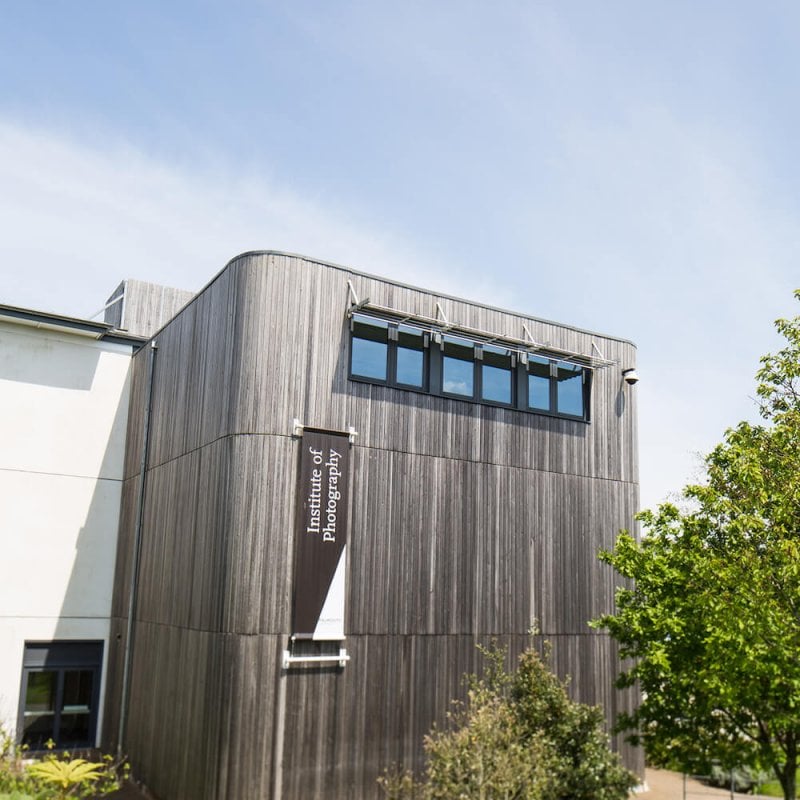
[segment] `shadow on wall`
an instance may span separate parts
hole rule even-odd
[[[627,400],[625,389],[626,385],[624,379],[622,379],[617,392],[615,404],[615,412],[617,417],[622,417],[625,411]]]
[[[122,485],[124,450],[124,437],[127,426],[127,388],[118,401],[108,443],[102,459],[99,479],[85,478],[95,484],[87,508],[85,519],[75,541],[73,563],[63,598],[56,632],[58,636],[71,619],[91,617],[110,619]]]
[[[100,732],[106,712],[103,707],[109,653],[112,647],[110,625],[121,499],[125,433],[127,428],[128,404],[127,395],[130,379],[129,373],[120,392],[112,399],[116,404],[98,469],[91,476],[77,475],[63,477],[65,490],[72,500],[79,495],[83,519],[78,531],[69,531],[68,541],[58,555],[63,561],[57,574],[66,578],[53,632],[53,641],[103,641],[100,668],[87,683],[85,676],[73,689],[75,696],[67,699],[66,678],[63,703],[79,706],[87,701],[92,710],[93,727]],[[69,388],[88,388],[92,385],[101,352],[94,351],[94,359],[85,358],[83,370],[75,370],[75,381]],[[82,724],[78,719],[78,735]]]

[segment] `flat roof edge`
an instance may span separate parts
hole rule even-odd
[[[116,329],[108,323],[93,321],[59,314],[3,304],[0,304],[0,319],[25,325],[56,330],[99,340],[122,344],[140,345],[148,340],[144,338],[125,333]]]
[[[338,269],[358,276],[380,281],[401,288],[409,289],[462,303],[478,306],[502,313],[516,316],[540,323],[551,325],[583,334],[600,337],[629,345],[637,350],[637,345],[629,339],[586,329],[565,323],[533,316],[523,312],[511,310],[469,299],[425,288],[355,269],[341,264],[311,257],[298,253],[267,249],[245,251],[231,258],[219,273],[200,291],[198,295],[223,272],[237,261],[246,258],[256,256],[277,256],[293,258],[297,258],[331,268]]]

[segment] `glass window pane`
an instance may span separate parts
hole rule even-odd
[[[55,698],[57,673],[53,671],[29,671],[26,693],[25,712],[55,711]]]
[[[54,723],[55,718],[53,713],[43,713],[35,716],[25,716],[23,721],[22,744],[27,746],[30,750],[44,750],[46,742],[51,739],[55,740]]]
[[[550,397],[550,360],[536,356],[529,356],[528,363],[528,408],[547,411],[551,410]]]
[[[88,713],[91,705],[93,678],[94,674],[93,670],[67,670],[64,675],[64,683],[62,711],[69,713]]]
[[[557,413],[584,417],[583,388],[583,371],[581,367],[569,364],[559,364],[557,370]]]
[[[60,748],[82,746],[90,746],[94,743],[90,741],[90,720],[91,716],[89,712],[80,714],[61,714],[57,743]]]
[[[482,366],[482,399],[493,402],[511,404],[512,374],[510,370],[488,365],[484,363]]]
[[[418,387],[423,387],[423,379],[424,353],[422,350],[410,349],[404,347],[398,346],[397,351],[397,372],[396,379],[397,383]]]
[[[45,742],[54,737],[55,703],[57,680],[57,671],[30,671],[27,675],[27,682],[23,720],[22,743],[35,750],[44,749]]]
[[[62,710],[57,741],[60,747],[70,747],[93,744],[90,740],[90,726],[92,715],[92,695],[94,676],[94,670],[65,670],[64,675]]]
[[[444,392],[470,397],[474,397],[474,344],[470,341],[451,336],[445,336],[443,361],[442,388]]]
[[[369,378],[383,381],[387,380],[387,366],[388,344],[359,338],[353,337],[352,344],[351,375]]]
[[[443,360],[443,382],[442,387],[444,392],[471,397],[473,396],[474,367],[472,359],[469,361],[444,355]]]
[[[549,378],[533,375],[528,375],[528,404],[531,409],[550,410],[550,383]]]

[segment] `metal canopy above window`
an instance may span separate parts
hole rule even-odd
[[[525,362],[529,356],[540,356],[593,369],[602,369],[615,365],[618,361],[606,359],[593,341],[591,346],[598,351],[596,355],[578,352],[535,341],[523,322],[522,326],[524,338],[482,330],[454,323],[446,319],[437,303],[437,312],[440,316],[436,318],[427,317],[372,303],[368,299],[359,302],[350,283],[351,304],[347,311],[347,316],[352,319],[356,314],[367,324],[367,320],[374,320],[373,324],[378,325],[391,322],[406,326],[415,326],[421,331],[430,335],[437,343],[441,343],[444,337],[463,338],[474,344],[489,344],[504,347],[515,352],[516,357]]]

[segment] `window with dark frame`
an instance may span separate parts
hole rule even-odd
[[[19,713],[18,736],[19,742],[33,751],[45,749],[51,739],[58,749],[95,746],[103,645],[103,641],[55,641],[51,642],[26,642],[24,651]]]
[[[591,368],[542,354],[520,352],[497,341],[478,341],[459,334],[429,330],[408,321],[396,321],[354,312],[350,322],[350,379],[459,399],[589,422]]]
[[[379,382],[388,382],[389,327],[387,322],[360,315],[353,320],[351,344],[351,376]]]
[[[578,416],[584,416],[584,370],[577,365],[566,363],[559,363],[555,365],[556,401],[556,412],[561,415]]]
[[[550,412],[553,408],[551,393],[551,363],[549,359],[532,355],[528,357],[527,381],[528,399],[528,409]]]
[[[426,351],[427,335],[420,329],[409,325],[399,324],[396,330],[396,343],[394,356],[394,385],[419,389],[425,389],[425,370],[426,362],[425,355]]]
[[[475,374],[476,370],[475,357],[475,344],[467,340],[450,336],[444,336],[442,346],[442,382],[441,389],[443,394],[454,395],[473,399],[475,395]]]
[[[515,362],[514,353],[504,348],[489,344],[484,344],[480,350],[481,360],[481,401],[506,405],[513,405],[513,378]]]

